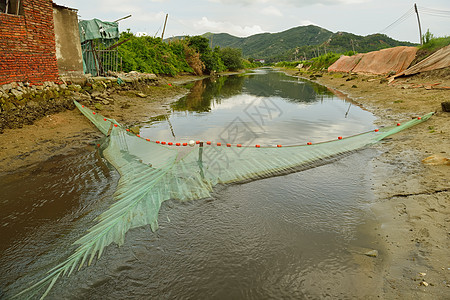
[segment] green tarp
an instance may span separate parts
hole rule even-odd
[[[119,34],[118,23],[114,22],[107,22],[96,19],[91,20],[83,20],[79,22],[79,26],[80,38],[82,45],[86,41],[90,40],[103,39],[119,39]]]

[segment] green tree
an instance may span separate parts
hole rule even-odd
[[[202,60],[205,65],[205,72],[207,73],[216,72],[220,72],[226,70],[226,68],[220,56],[219,48],[217,46],[213,51],[209,46],[209,41],[206,37],[199,36],[188,37],[188,45],[192,48],[196,50],[200,55],[200,59]]]
[[[220,50],[221,57],[224,64],[228,70],[232,71],[236,71],[242,69],[243,69],[242,56],[242,51],[239,49],[226,47]]]
[[[433,34],[431,33],[429,29],[427,29],[427,31],[423,36],[423,42],[424,44],[428,43],[433,39],[435,38]]]

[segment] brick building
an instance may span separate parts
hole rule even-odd
[[[55,39],[54,11],[55,7],[60,8],[50,0],[0,0],[0,85],[12,82],[27,82],[31,85],[40,85],[47,81],[58,82],[60,73],[58,69],[57,53]]]

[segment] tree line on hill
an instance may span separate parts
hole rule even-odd
[[[209,33],[202,35],[209,39],[212,45],[221,47],[225,45],[236,48],[242,49],[244,57],[251,57],[257,59],[263,59],[267,62],[291,61],[301,59],[310,59],[325,54],[329,52],[340,53],[351,51],[362,53],[398,46],[416,46],[414,43],[398,41],[383,34],[374,34],[366,36],[362,36],[345,32],[339,32],[335,33],[320,27],[312,25],[296,27],[279,33],[263,33],[243,38],[237,37],[224,33],[215,34]]]

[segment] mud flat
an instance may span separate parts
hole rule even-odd
[[[450,113],[442,110],[441,103],[450,100],[450,76],[450,69],[446,68],[398,79],[389,84],[383,76],[360,75],[339,73],[323,73],[316,76],[291,70],[284,70],[289,74],[314,80],[324,85],[342,97],[349,97],[377,116],[379,125],[392,125],[431,112],[437,112],[430,120],[393,136],[376,146],[381,154],[372,161],[372,169],[374,181],[372,188],[377,198],[372,208],[379,220],[381,227],[373,228],[380,239],[374,242],[374,247],[378,247],[379,255],[376,259],[383,267],[382,279],[384,283],[378,297],[386,299],[448,299],[450,292],[450,126]]]

